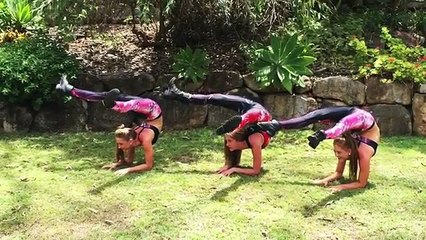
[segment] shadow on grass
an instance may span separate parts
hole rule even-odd
[[[113,134],[109,132],[81,132],[77,133],[27,133],[23,136],[22,134],[2,134],[0,143],[8,147],[10,142],[18,142],[19,149],[11,147],[6,151],[18,155],[29,154],[33,151],[42,152],[55,151],[55,154],[48,154],[45,160],[41,160],[37,163],[31,163],[50,171],[55,172],[72,170],[77,171],[83,171],[87,169],[99,169],[104,165],[113,162],[115,158],[115,146]],[[204,159],[212,151],[220,151],[222,145],[221,138],[217,137],[212,139],[211,134],[207,129],[198,129],[190,131],[174,131],[163,134],[160,138],[159,142],[155,147],[155,165],[160,168],[166,167],[175,162],[194,163],[200,159]],[[136,163],[140,164],[144,162],[144,153],[142,149],[138,148],[136,152]],[[207,147],[205,143],[208,139],[210,143]],[[28,153],[18,153],[22,149]]]
[[[102,193],[102,191],[123,181],[125,181],[139,177],[141,175],[135,174],[130,174],[132,175],[127,175],[119,177],[110,181],[104,183],[99,186],[94,187],[87,191],[89,194],[96,195]]]
[[[194,169],[190,170],[178,170],[166,171],[162,169],[157,169],[154,171],[168,174],[186,174],[203,175],[212,175],[216,174],[216,172],[212,170],[198,170]]]
[[[91,168],[99,168],[99,166],[108,162],[114,158],[113,148],[115,147],[112,137],[109,133],[94,133],[84,132],[82,133],[29,133],[24,135],[12,134],[8,134],[2,135],[2,142],[12,142],[16,141],[18,147],[7,149],[12,153],[15,149],[15,154],[19,155],[30,154],[45,154],[45,159],[37,159],[38,163],[30,163],[39,167],[44,167],[50,171],[60,171],[71,170],[79,171]],[[106,149],[112,149],[107,152]],[[48,152],[56,152],[52,154]]]
[[[253,182],[258,182],[267,172],[267,170],[263,170],[261,174],[257,176],[244,176],[238,175],[236,176],[237,180],[228,187],[227,187],[216,192],[210,199],[212,200],[219,201],[223,201],[226,196],[231,192],[237,190],[241,185]]]
[[[157,166],[166,167],[177,162],[187,164],[194,164],[200,160],[208,158],[212,153],[221,152],[223,148],[223,139],[219,136],[211,136],[210,129],[205,128],[203,129],[199,129],[188,131],[184,130],[178,131],[171,131],[163,134],[161,141],[155,148],[155,154],[158,158],[158,162]]]
[[[285,180],[281,180],[279,181],[271,181],[267,183],[269,184],[286,185],[292,185],[309,186],[315,186],[309,181],[293,181]]]
[[[320,209],[328,206],[333,204],[341,199],[348,197],[351,197],[364,192],[365,190],[375,188],[375,184],[371,183],[369,183],[366,188],[362,189],[353,190],[349,190],[333,193],[322,199],[318,202],[313,205],[306,205],[303,207],[302,214],[305,218],[311,217],[317,213]]]

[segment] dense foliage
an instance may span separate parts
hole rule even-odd
[[[0,29],[14,29],[20,32],[34,20],[34,15],[32,14],[32,10],[30,5],[27,0],[2,0],[0,3]]]
[[[75,26],[88,25],[93,27],[97,24],[109,23],[132,24],[133,31],[141,42],[141,46],[155,45],[159,46],[170,45],[184,47],[174,59],[173,70],[183,76],[196,82],[207,74],[208,59],[206,54],[199,50],[210,41],[223,40],[232,42],[250,44],[253,40],[259,44],[251,46],[253,53],[246,63],[256,73],[257,79],[264,85],[279,85],[290,91],[294,85],[301,85],[300,76],[311,73],[310,69],[333,72],[357,73],[361,76],[376,74],[395,80],[411,80],[424,83],[424,49],[414,46],[424,44],[426,33],[426,3],[422,2],[416,7],[409,7],[408,1],[383,0],[364,1],[364,6],[360,1],[320,0],[245,0],[240,1],[224,0],[217,1],[213,0],[200,1],[184,0],[38,0],[0,0],[0,57],[1,97],[12,102],[24,102],[33,99],[37,106],[47,100],[53,85],[51,81],[63,73],[71,75],[77,71],[77,64],[73,57],[68,55],[61,43],[47,36],[47,29],[54,26],[64,41],[76,36],[71,33]],[[274,36],[286,35],[298,36],[296,50],[290,53],[286,49]],[[143,24],[154,26],[155,38],[148,37],[143,28]],[[408,42],[416,44],[410,46],[404,39],[405,46],[394,38],[409,38]],[[388,27],[389,33],[380,33],[381,26]],[[379,49],[375,47],[383,41],[385,45]],[[306,59],[300,62],[294,63],[295,59]],[[312,67],[313,59],[314,54],[317,60]]]
[[[359,75],[363,77],[371,75],[379,75],[386,79],[391,79],[397,81],[412,81],[422,83],[426,83],[426,48],[418,46],[412,47],[408,47],[399,39],[392,37],[387,28],[383,27],[381,36],[383,46],[378,46],[375,48],[368,48],[364,40],[360,40],[356,38],[352,39],[351,44],[356,50],[355,61],[359,69]]]
[[[38,108],[43,103],[51,99],[54,87],[61,74],[75,75],[78,71],[78,64],[74,57],[69,56],[62,45],[52,40],[45,37],[32,37],[13,43],[5,43],[0,46],[0,101],[4,101],[16,104],[26,104],[31,103],[34,108]]]
[[[315,60],[307,46],[299,42],[297,33],[292,35],[286,35],[282,37],[272,36],[270,41],[270,45],[261,47],[254,50],[254,59],[250,67],[255,73],[256,79],[264,86],[274,85],[277,89],[284,89],[291,93],[292,93],[293,86],[304,86],[304,83],[300,76],[307,75],[311,75],[312,73],[308,66],[312,64]]]
[[[194,82],[198,82],[196,81],[201,80],[207,75],[207,70],[209,62],[208,56],[203,50],[199,49],[192,50],[188,45],[185,49],[181,49],[174,59],[174,62],[172,66],[173,71],[178,74],[179,78],[189,79]]]

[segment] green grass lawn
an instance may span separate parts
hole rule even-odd
[[[118,178],[112,172],[100,169],[101,165],[114,161],[114,148],[113,135],[109,133],[76,133],[32,135],[0,135],[0,239],[7,239],[426,239],[426,137],[402,137],[384,138],[372,162],[370,182],[366,189],[349,191],[333,194],[327,188],[310,185],[311,180],[334,172],[336,162],[332,150],[332,141],[325,141],[315,150],[310,149],[305,140],[310,131],[279,133],[264,153],[264,171],[260,177],[237,176],[221,177],[213,172],[223,165],[222,147],[223,138],[211,135],[212,129],[201,129],[191,131],[165,132],[156,145],[155,166],[152,171]],[[250,152],[244,152],[242,163],[251,164]],[[142,160],[142,152],[137,152],[138,160]]]

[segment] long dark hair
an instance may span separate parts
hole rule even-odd
[[[351,133],[345,133],[342,138],[336,139],[334,140],[334,144],[343,147],[348,148],[352,151],[349,157],[350,164],[349,165],[349,177],[352,181],[356,181],[357,179],[358,166],[359,162],[358,149],[358,144],[356,140],[349,134]]]
[[[241,158],[242,150],[238,150],[230,151],[229,147],[227,147],[226,142],[226,137],[224,140],[224,152],[226,165],[233,167],[238,166],[240,163]],[[247,133],[246,128],[241,128],[236,130],[229,133],[227,133],[224,135],[230,137],[238,141],[243,141],[246,139]]]
[[[124,125],[120,125],[115,132],[115,137],[124,139],[128,141],[131,139],[136,139],[136,133],[134,129],[132,128],[125,127]],[[118,144],[116,144],[116,161],[125,161],[125,159],[124,150],[118,148]]]
[[[242,150],[238,150],[230,151],[226,144],[226,139],[224,139],[224,152],[226,164],[227,165],[231,167],[234,167],[239,165],[241,158]],[[248,137],[250,133],[249,128],[255,124],[248,124],[242,128],[237,129],[229,133],[227,133],[224,135],[230,137],[238,141],[245,141]]]

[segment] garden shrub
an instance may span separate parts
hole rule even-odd
[[[28,1],[29,0],[0,0],[0,29],[10,29],[15,30],[22,33],[26,31],[25,29],[30,26],[36,26],[37,22],[41,20],[41,18],[37,13],[37,11],[33,11],[32,7]]]
[[[387,80],[398,81],[412,81],[420,83],[426,83],[426,48],[418,46],[414,47],[408,47],[399,39],[392,37],[387,28],[383,26],[382,33],[380,36],[383,42],[383,47],[369,48],[364,41],[354,37],[349,44],[356,50],[355,61],[358,68],[358,73],[359,77],[367,77],[371,75],[378,75]]]
[[[207,55],[203,50],[199,49],[192,50],[188,45],[185,49],[181,49],[178,54],[174,58],[174,62],[172,66],[173,72],[178,73],[179,78],[189,79],[196,83],[199,80],[204,78],[207,74],[209,62],[209,59]]]
[[[39,108],[41,104],[52,99],[54,87],[61,75],[65,74],[72,76],[78,72],[79,66],[77,61],[74,56],[69,55],[63,46],[57,42],[44,36],[36,36],[13,43],[5,43],[0,45],[0,101],[5,101],[14,104],[26,104],[31,103],[35,109]]]
[[[270,45],[266,46],[262,46],[255,50],[254,54],[252,55],[254,58],[249,66],[251,70],[255,71],[256,79],[265,87],[272,85],[278,88],[282,88],[291,93],[294,86],[304,86],[304,83],[301,77],[304,75],[311,75],[312,73],[309,67],[316,59],[309,50],[308,46],[298,41],[298,37],[297,33],[292,35],[287,35],[282,37],[272,36],[270,41]]]

